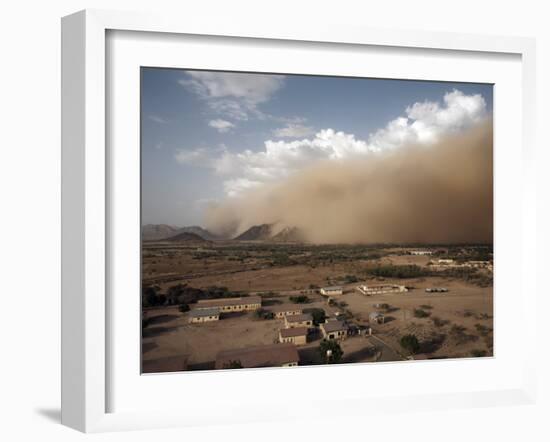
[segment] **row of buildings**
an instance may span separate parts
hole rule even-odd
[[[439,259],[429,261],[428,265],[431,269],[438,270],[444,270],[454,268],[467,268],[486,269],[492,272],[493,270],[493,265],[492,261],[483,261],[475,260],[463,262],[458,262],[453,259]]]
[[[189,323],[200,323],[220,320],[220,314],[225,313],[249,311],[254,311],[261,308],[261,298],[258,296],[253,296],[249,297],[240,297],[199,300],[194,310],[189,313]]]
[[[403,285],[399,285],[386,284],[382,285],[360,285],[355,288],[361,293],[368,296],[373,295],[391,293],[400,293],[407,292],[408,288]],[[321,294],[329,297],[334,296],[342,295],[344,292],[344,288],[341,286],[334,286],[330,287],[324,287],[319,290]]]
[[[227,350],[219,352],[216,358],[215,365],[215,369],[246,368],[275,367],[293,367],[299,365],[300,359],[297,346],[306,343],[306,338],[309,328],[307,327],[293,327],[280,330],[280,343],[276,344],[248,347],[239,349]],[[321,330],[325,339],[334,340],[342,340],[346,338],[348,333],[347,325],[341,321],[337,320],[330,320],[320,325]]]

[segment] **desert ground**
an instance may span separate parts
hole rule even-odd
[[[172,287],[177,286],[203,290],[222,286],[233,296],[261,295],[263,306],[294,303],[290,298],[300,295],[307,295],[307,302],[298,306],[304,309],[323,309],[327,317],[343,319],[350,325],[370,327],[372,333],[350,336],[339,343],[343,352],[341,363],[493,356],[493,302],[492,271],[477,270],[469,276],[454,272],[438,273],[430,270],[429,262],[436,256],[415,256],[408,254],[409,248],[384,246],[319,246],[296,244],[209,242],[198,244],[159,242],[143,242],[142,257],[142,285],[144,289],[153,288],[153,293],[162,299],[160,305],[142,306],[146,322],[142,335],[143,372],[173,371],[162,363],[175,358],[185,359],[187,370],[213,369],[217,353],[223,350],[277,343],[279,330],[284,327],[283,319],[262,319],[253,312],[225,313],[219,321],[195,324],[189,323],[189,311],[180,311],[179,305],[171,305],[169,294]],[[300,365],[312,365],[324,363],[318,348],[322,338],[320,330],[314,329],[306,345],[299,346]],[[394,284],[409,287],[407,292],[365,296],[356,289],[361,284]],[[438,257],[457,257],[463,261],[479,257],[479,250],[475,247],[457,247],[437,248]],[[400,345],[400,339],[407,334],[416,335],[421,347],[413,355]],[[318,292],[318,287],[342,285],[345,293],[332,297],[332,303]],[[400,268],[413,268],[420,276],[380,276],[380,267],[390,272]],[[384,323],[371,323],[368,315],[373,312],[381,312],[384,316]],[[427,293],[426,288],[443,287],[449,290],[443,293]]]

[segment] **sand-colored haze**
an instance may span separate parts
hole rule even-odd
[[[450,136],[431,146],[406,146],[390,152],[373,154],[355,159],[327,161],[315,164],[281,182],[252,190],[236,198],[231,198],[207,211],[205,224],[212,232],[233,236],[254,225],[272,223],[281,228],[288,226],[300,228],[307,240],[316,243],[437,243],[492,242],[493,228],[493,139],[491,122],[487,122],[459,135]]]

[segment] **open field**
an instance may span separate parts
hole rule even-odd
[[[223,296],[261,295],[263,308],[268,309],[270,305],[292,304],[292,298],[306,294],[307,303],[295,305],[305,309],[315,308],[324,310],[327,317],[345,319],[347,324],[371,328],[372,335],[350,336],[339,344],[344,353],[340,362],[396,361],[412,358],[450,358],[492,355],[493,337],[493,288],[484,272],[484,279],[473,279],[462,274],[435,274],[427,265],[433,256],[409,256],[404,248],[377,246],[317,246],[296,244],[240,243],[227,241],[199,244],[143,243],[143,289],[150,289],[161,301],[158,305],[144,306],[146,325],[143,329],[142,349],[145,372],[148,366],[155,366],[154,371],[162,371],[163,361],[175,357],[185,358],[188,370],[212,369],[219,351],[277,343],[280,328],[284,328],[284,319],[261,319],[253,312],[236,312],[222,315],[219,321],[189,324],[189,311],[180,312],[179,303],[169,296],[174,286],[195,290],[200,296],[213,287],[224,287]],[[314,327],[306,345],[297,347],[301,365],[319,364],[324,362],[318,349],[322,339],[319,329]],[[361,284],[394,284],[408,286],[410,291],[367,296],[359,293],[355,288]],[[376,274],[412,264],[418,277],[381,277]],[[329,304],[316,288],[338,284],[344,288],[344,294],[333,297],[336,302]],[[416,335],[421,347],[413,355],[401,346],[400,339],[407,334]],[[384,323],[370,323],[368,314],[379,311],[385,315]],[[446,249],[445,254],[474,253],[469,249]],[[446,287],[447,293],[426,293],[425,288]]]

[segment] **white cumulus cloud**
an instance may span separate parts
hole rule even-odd
[[[405,109],[404,114],[388,122],[386,126],[372,133],[367,140],[358,139],[355,135],[331,129],[320,130],[311,137],[298,140],[266,140],[263,149],[258,151],[246,150],[239,152],[231,152],[226,149],[208,150],[200,149],[195,152],[182,152],[178,161],[207,164],[225,178],[224,189],[227,195],[234,196],[250,188],[281,179],[320,160],[339,160],[368,155],[389,149],[394,149],[407,144],[431,144],[437,141],[442,135],[455,133],[481,122],[487,115],[486,103],[481,95],[466,95],[457,89],[444,95],[442,104],[428,101],[415,103]],[[288,123],[286,128],[297,127],[302,123]]]
[[[216,120],[212,120],[207,124],[211,127],[217,130],[218,132],[223,133],[227,132],[236,126],[232,123],[228,121],[221,119],[214,119]]]
[[[411,143],[429,144],[437,141],[442,134],[455,133],[480,122],[487,114],[486,103],[481,94],[467,95],[456,89],[451,92],[446,93],[443,98],[443,106],[436,102],[418,102],[406,108],[405,115],[390,121],[385,128],[379,130],[369,137],[369,144],[378,150],[398,147],[404,144]]]

